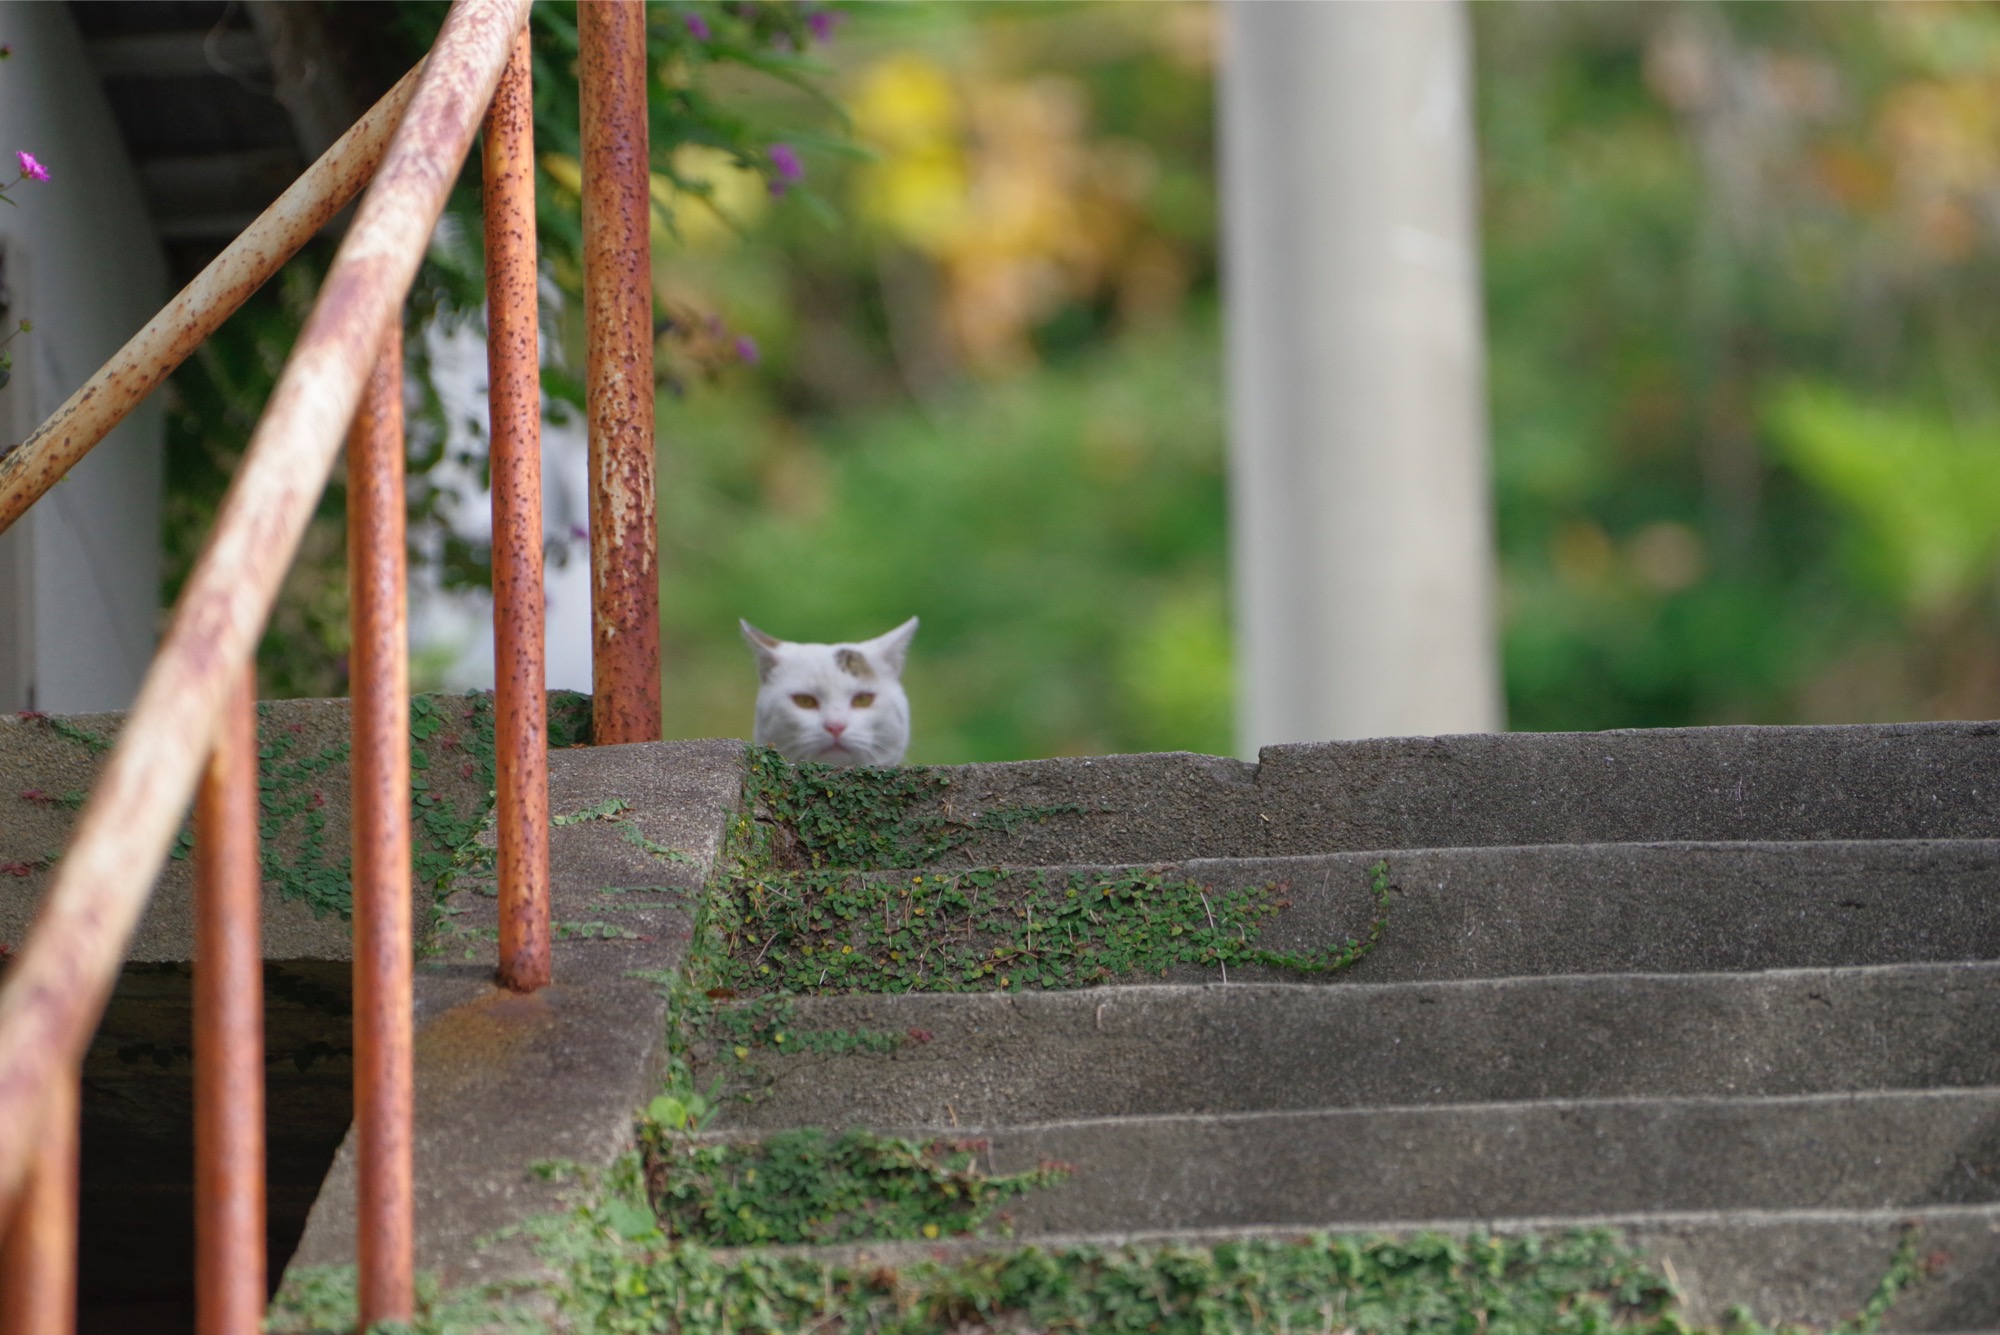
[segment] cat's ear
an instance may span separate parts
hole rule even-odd
[[[886,667],[890,675],[899,678],[904,667],[909,644],[919,625],[919,619],[914,616],[893,630],[860,645],[870,658]]]
[[[753,626],[746,620],[738,619],[742,633],[757,659],[760,682],[768,681],[777,664],[777,652],[784,642]]]

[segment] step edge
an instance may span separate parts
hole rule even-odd
[[[1419,1234],[1509,1235],[1592,1229],[1684,1228],[1729,1225],[1776,1228],[1794,1225],[1827,1225],[1863,1228],[1960,1221],[1981,1222],[2000,1230],[2000,1202],[1983,1204],[1922,1206],[1900,1209],[1843,1210],[1822,1208],[1659,1211],[1655,1212],[1335,1221],[1323,1225],[1267,1224],[1205,1228],[1110,1230],[1040,1234],[1027,1238],[997,1236],[820,1244],[776,1244],[712,1249],[716,1257],[763,1255],[880,1258],[894,1251],[929,1260],[940,1253],[967,1254],[994,1249],[1198,1245],[1259,1238],[1304,1239],[1313,1237],[1408,1236]]]
[[[1043,998],[1159,996],[1211,994],[1347,996],[1425,990],[1459,991],[1599,985],[1622,981],[1638,981],[1680,987],[1726,986],[1746,987],[1760,981],[1798,981],[1822,977],[1863,978],[1872,975],[1938,975],[1989,972],[2000,982],[2000,959],[1972,958],[1963,960],[1928,960],[1874,964],[1778,967],[1749,970],[1715,970],[1687,973],[1648,971],[1596,972],[1344,983],[1267,981],[1184,983],[1102,983],[1084,987],[1003,991],[932,992],[770,993],[756,996],[783,996],[800,1005],[820,1001],[886,1001],[898,1005],[926,1002],[947,1005],[1000,1007],[1026,997],[1051,1005]]]
[[[1440,1104],[1404,1104],[1269,1110],[1213,1114],[1166,1114],[1059,1119],[1040,1122],[969,1125],[949,1128],[950,1140],[1118,1127],[1136,1131],[1155,1126],[1197,1123],[1248,1127],[1259,1122],[1313,1119],[1355,1119],[1374,1116],[1424,1114],[1435,1116],[1521,1113],[1526,1111],[1637,1108],[1802,1108],[1864,1103],[1955,1102],[1986,1101],[2000,1108],[2000,1085],[1964,1086],[1928,1086],[1909,1089],[1816,1092],[1807,1094],[1734,1097],[1708,1095],[1674,1097],[1561,1099]],[[765,1139],[776,1131],[749,1135],[724,1129],[699,1133],[691,1138],[702,1143],[739,1143]],[[873,1127],[877,1134],[921,1141],[941,1139],[938,1128]]]

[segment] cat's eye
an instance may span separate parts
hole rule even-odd
[[[803,709],[813,710],[820,706],[816,696],[804,693],[791,695],[793,703]]]
[[[867,708],[875,702],[875,694],[871,692],[863,692],[855,695],[852,700],[852,705],[857,708]]]

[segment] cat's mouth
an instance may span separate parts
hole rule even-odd
[[[814,757],[817,763],[841,765],[849,765],[867,762],[868,757],[860,750],[836,740],[827,743],[816,752]]]

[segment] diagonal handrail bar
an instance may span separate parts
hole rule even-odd
[[[17,447],[0,452],[0,533],[5,531],[147,397],[289,259],[361,191],[375,173],[416,86],[419,69],[412,69],[99,369]]]
[[[416,273],[430,235],[529,10],[530,0],[457,0],[422,68],[411,102],[331,268],[223,502],[210,540],[184,589],[131,712],[0,997],[0,1219],[11,1215],[51,1090],[80,1056],[101,1013],[135,927],[215,737],[225,698],[247,663],[360,399],[365,378]]]

